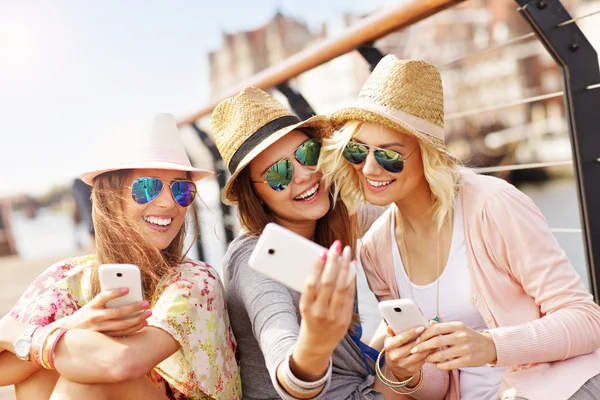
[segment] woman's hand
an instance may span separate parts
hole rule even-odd
[[[59,319],[53,324],[69,329],[83,329],[95,331],[111,336],[118,337],[130,335],[138,331],[147,325],[146,319],[153,314],[150,310],[146,311],[149,307],[149,303],[145,301],[119,307],[111,308],[104,308],[107,302],[125,295],[129,292],[127,288],[121,289],[114,289],[101,292],[93,299],[83,307],[70,316]]]
[[[497,359],[496,347],[491,334],[487,332],[480,333],[472,329],[461,322],[450,322],[437,324],[429,328],[421,335],[419,343],[410,350],[413,355],[422,354],[428,354],[426,361],[435,364],[438,369],[443,370],[448,370],[466,367],[476,367],[494,363]]]
[[[399,334],[395,335],[392,329],[388,326],[387,331],[388,335],[385,340],[384,344],[385,352],[385,362],[387,366],[398,380],[403,381],[408,379],[418,374],[420,369],[425,364],[427,356],[433,352],[431,351],[427,352],[423,351],[415,354],[411,354],[411,349],[416,345],[416,341],[419,335],[425,331],[425,327],[420,327],[403,332]],[[417,376],[411,383],[417,384],[419,380]]]
[[[316,263],[312,274],[305,283],[305,290],[300,300],[300,309],[302,317],[301,332],[312,341],[314,348],[321,349],[325,352],[332,353],[349,329],[353,314],[355,295],[355,279],[356,275],[355,262],[351,262],[351,250],[349,246],[344,249],[344,254],[340,258],[341,248],[341,243],[337,240],[320,261]]]
[[[302,318],[298,340],[294,349],[290,363],[293,372],[298,378],[308,381],[315,381],[322,377],[326,371],[332,354],[349,329],[353,316],[356,285],[356,273],[355,262],[350,261],[352,256],[350,247],[346,247],[344,254],[340,258],[341,248],[341,243],[337,240],[332,246],[315,265],[313,272],[307,279],[305,283],[305,289],[300,299],[300,310]]]

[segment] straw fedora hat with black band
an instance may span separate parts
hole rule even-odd
[[[127,169],[160,169],[190,172],[192,181],[197,181],[215,174],[211,171],[195,168],[191,165],[178,130],[174,116],[168,113],[155,113],[133,119],[111,131],[102,133],[100,145],[94,148],[91,158],[92,168],[80,175],[81,180],[91,186],[96,177],[106,172]]]
[[[394,55],[390,54],[381,59],[361,89],[357,101],[350,106],[339,110],[330,115],[330,120],[334,128],[339,129],[348,121],[359,121],[377,124],[405,133],[415,136],[420,140],[427,142],[450,157],[454,158],[446,149],[444,127],[444,106],[442,80],[439,71],[434,65],[422,60],[400,60]]]
[[[257,88],[249,87],[242,90],[239,94],[223,101],[217,105],[212,115],[212,130],[216,145],[231,174],[231,176],[222,192],[221,198],[224,203],[230,205],[236,205],[238,200],[232,190],[235,181],[240,172],[256,157],[271,145],[292,131],[298,129],[308,129],[304,132],[309,136],[322,139],[331,135],[332,127],[326,116],[314,116],[306,120],[302,121],[284,106],[267,93]]]

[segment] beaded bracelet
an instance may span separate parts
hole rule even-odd
[[[404,381],[393,381],[387,378],[384,373],[381,372],[380,365],[381,359],[385,351],[383,348],[379,355],[375,364],[376,374],[379,380],[386,386],[392,388],[402,388],[408,385],[414,379],[414,375],[408,379]]]

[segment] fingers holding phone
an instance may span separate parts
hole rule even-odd
[[[332,295],[329,310],[331,318],[342,318],[351,320],[354,308],[354,304],[356,281],[356,261],[351,261],[352,255],[351,248],[346,246],[339,261],[338,273],[335,288]],[[350,323],[349,320],[344,323]]]
[[[388,334],[385,340],[384,345],[386,353],[386,364],[392,371],[397,378],[404,380],[418,373],[419,369],[423,366],[429,353],[427,355],[421,354],[412,354],[411,351],[414,347],[418,338],[430,325],[429,321],[425,317],[417,305],[410,299],[397,299],[379,302],[378,307],[384,319],[388,323],[387,332]]]
[[[149,309],[149,302],[143,300],[140,269],[135,265],[125,264],[102,264],[98,269],[101,291],[87,304],[72,315],[64,319],[62,325],[70,329],[89,329],[112,336],[125,336],[135,333],[147,325],[147,318],[153,314]]]
[[[302,324],[301,331],[305,332],[309,341],[315,345],[332,352],[346,333],[349,328],[352,318],[354,304],[355,284],[355,269],[351,261],[352,255],[350,246],[346,248],[342,254],[340,241],[336,241],[322,258],[315,263],[312,274],[306,280],[305,288],[300,300],[300,309],[302,316]]]
[[[147,325],[147,318],[152,315],[147,301],[141,301],[114,308],[104,308],[109,301],[124,297],[129,293],[129,289],[125,288],[116,288],[102,291],[88,303],[72,315],[62,319],[61,325],[69,329],[85,329],[92,330],[112,336],[127,336],[138,331]]]
[[[399,333],[396,335],[389,326],[388,329],[388,335],[385,340],[384,345],[386,357],[385,360],[387,366],[399,380],[405,380],[418,373],[420,369],[425,363],[427,356],[431,353],[423,354],[412,354],[411,351],[416,344],[416,340],[425,329],[423,326]]]

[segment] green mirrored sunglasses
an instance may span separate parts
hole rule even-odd
[[[350,141],[349,141],[344,148],[343,153],[344,158],[349,162],[356,165],[363,163],[367,158],[369,153],[369,149],[373,149],[373,154],[375,159],[380,166],[387,171],[393,173],[398,173],[403,171],[405,161],[415,152],[416,148],[406,157],[403,157],[400,153],[393,151]]]
[[[266,181],[251,181],[254,183],[266,183],[274,190],[278,192],[286,189],[289,185],[293,176],[293,164],[289,156],[273,164],[266,172]],[[300,164],[307,166],[315,166],[318,164],[321,147],[321,143],[317,138],[312,138],[303,143],[291,153]]]

